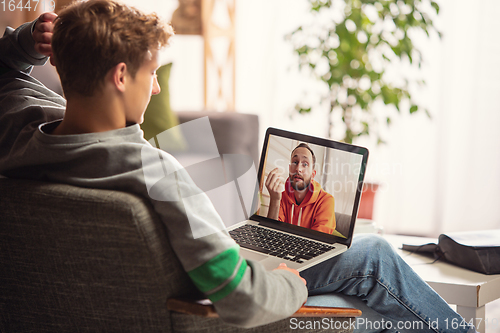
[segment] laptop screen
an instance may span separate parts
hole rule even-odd
[[[329,140],[270,128],[266,134],[259,172],[259,202],[256,215],[276,221],[314,231],[312,234],[322,233],[346,240],[351,238],[357,213],[368,155],[368,149]]]

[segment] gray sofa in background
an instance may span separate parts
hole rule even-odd
[[[185,111],[176,113],[181,124],[195,119],[208,116],[220,154],[241,154],[251,156],[257,169],[260,157],[259,132],[259,120],[257,115],[232,112],[196,111]],[[187,145],[195,149],[197,145],[189,145],[189,141]],[[185,135],[185,138],[189,139],[190,135]]]
[[[194,182],[208,196],[227,227],[247,219],[250,207],[243,206],[240,197],[244,197],[250,202],[257,199],[253,190],[244,192],[234,193],[236,183],[241,191],[255,188],[258,165],[260,156],[259,133],[259,120],[257,115],[232,112],[195,111],[176,112],[179,118],[180,126],[185,143],[184,148],[178,151],[168,151],[184,166]],[[213,137],[205,131],[204,126],[198,125],[191,127],[185,123],[207,116]],[[255,180],[248,178],[240,178],[252,168],[255,175]],[[214,140],[218,153],[214,153]]]

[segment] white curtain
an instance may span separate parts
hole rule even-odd
[[[441,230],[468,230],[488,228],[500,228],[500,68],[499,64],[500,50],[498,13],[500,13],[500,2],[493,0],[484,0],[474,5],[466,1],[453,1],[449,0],[442,6],[447,10],[443,14],[443,30],[450,36],[443,40],[441,63],[442,67],[442,95],[440,103],[442,107],[441,131],[439,139],[440,154],[438,174],[440,186],[435,190],[439,204],[436,210],[436,217],[440,224]]]
[[[421,115],[400,117],[389,133],[388,146],[374,149],[378,166],[389,163],[394,169],[383,175],[381,170],[376,170],[384,185],[376,207],[376,220],[389,231],[405,233],[435,235],[444,232],[500,228],[500,130],[500,68],[497,63],[500,56],[500,43],[498,39],[500,25],[495,18],[500,9],[500,2],[492,0],[484,0],[474,4],[464,1],[441,0],[440,4],[442,9],[436,22],[443,34],[442,40],[434,38],[430,41],[418,40],[424,52],[427,64],[422,73],[428,84],[425,90],[417,92],[422,102],[430,108],[433,117],[431,121]]]

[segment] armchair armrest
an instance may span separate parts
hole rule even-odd
[[[167,300],[167,310],[187,314],[195,315],[210,318],[217,318],[219,317],[213,305],[207,300],[200,300],[196,301],[183,299],[172,298]],[[328,307],[323,307],[303,306],[295,313],[290,317],[340,317],[344,318],[349,317],[349,318],[361,316],[361,310],[350,308]]]

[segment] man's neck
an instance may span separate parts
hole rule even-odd
[[[294,194],[297,205],[300,205],[304,199],[307,194],[308,190],[308,188],[307,186],[304,190],[300,190],[294,189]]]
[[[122,128],[126,126],[125,116],[121,106],[118,100],[111,97],[104,92],[96,96],[88,97],[79,95],[68,97],[65,115],[62,121],[51,134],[58,135],[62,135],[79,134],[101,132]]]

